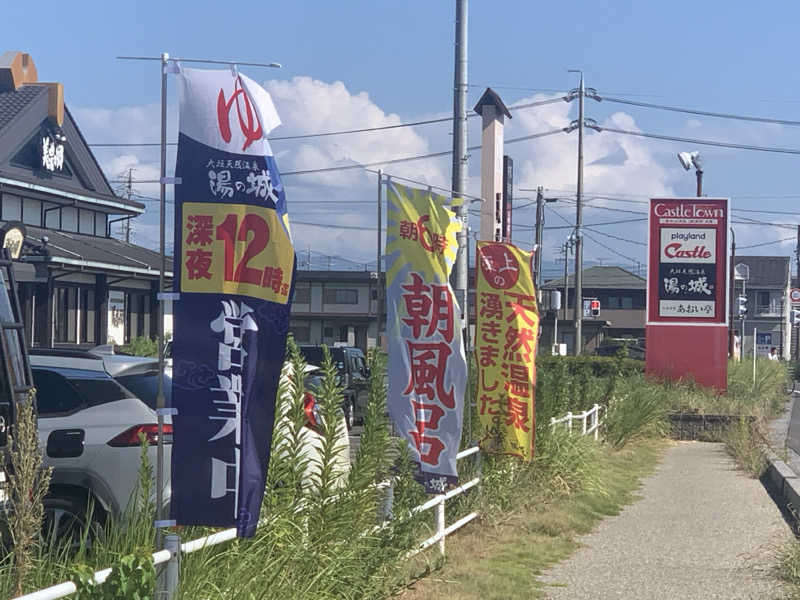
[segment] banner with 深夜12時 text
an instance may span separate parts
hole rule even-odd
[[[532,253],[523,251],[508,243],[490,242],[478,242],[476,260],[476,324],[474,345],[478,372],[476,395],[480,426],[480,446],[485,452],[517,456],[529,462],[533,455],[535,436],[535,398],[536,370],[535,361],[539,328],[539,319],[531,266]]]
[[[449,486],[457,484],[456,458],[461,438],[463,405],[467,376],[460,311],[448,279],[457,254],[457,236],[462,223],[448,206],[449,198],[398,184],[390,180],[387,184],[388,195],[387,259],[387,336],[388,340],[389,412],[397,433],[407,439],[412,457],[419,466],[419,478],[429,493],[444,493]]]
[[[171,466],[171,516],[180,525],[236,526],[239,537],[249,537],[255,533],[265,485],[272,436],[277,386],[284,358],[295,266],[283,185],[266,134],[280,122],[268,93],[250,78],[230,70],[179,69],[180,120],[176,175],[181,180],[175,189],[175,290],[180,294],[174,305],[173,375],[172,404],[174,408]]]

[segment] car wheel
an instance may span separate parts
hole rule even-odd
[[[61,545],[67,547],[71,552],[75,552],[82,546],[87,549],[91,549],[103,532],[103,520],[102,509],[93,506],[89,515],[89,506],[85,500],[70,496],[49,496],[44,499],[44,516],[42,528],[42,535],[46,545]]]

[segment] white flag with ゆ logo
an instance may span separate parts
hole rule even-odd
[[[259,156],[273,155],[266,137],[270,131],[282,123],[269,94],[256,82],[242,74],[232,77],[230,71],[181,68],[180,87],[180,131],[196,141],[216,149],[238,154],[250,154]],[[191,99],[208,94],[210,88],[216,97],[214,102],[195,102]],[[220,123],[225,128],[229,135],[220,136]]]

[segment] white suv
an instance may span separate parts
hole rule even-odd
[[[46,500],[46,525],[58,537],[74,537],[83,528],[88,506],[93,505],[92,521],[101,525],[109,515],[118,516],[125,510],[136,487],[140,456],[139,434],[144,434],[151,443],[148,453],[152,465],[156,460],[157,421],[155,411],[112,377],[105,363],[112,365],[122,359],[135,362],[134,357],[100,356],[81,351],[33,349],[29,355],[37,396],[39,437],[45,464],[53,467],[50,491]],[[165,466],[169,469],[171,433],[171,424],[165,424]],[[121,376],[126,369],[113,369]],[[152,359],[137,359],[153,365]]]

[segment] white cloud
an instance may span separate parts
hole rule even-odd
[[[357,169],[285,177],[291,219],[322,224],[329,227],[293,226],[297,252],[301,254],[309,247],[322,254],[343,256],[358,261],[374,261],[377,235],[372,231],[336,229],[337,225],[374,227],[376,223],[376,175]],[[386,112],[364,92],[353,92],[340,82],[327,83],[304,76],[285,81],[277,80],[265,82],[284,124],[271,135],[280,136],[393,125],[402,122],[400,115]],[[450,122],[434,125],[292,141],[274,140],[272,145],[282,172],[377,161],[449,150],[451,143]],[[672,193],[671,182],[677,172],[660,164],[655,143],[646,139],[585,130],[585,189],[587,198],[597,193],[618,194],[665,195]],[[546,195],[569,195],[576,187],[577,133],[573,131],[510,145],[505,149],[515,160],[515,188],[534,188],[540,185],[553,191]],[[73,111],[88,141],[136,143],[158,141],[160,129],[157,105],[112,109],[84,108]],[[506,139],[565,127],[571,122],[571,104],[558,103],[516,111],[506,125]],[[156,148],[97,149],[97,156],[110,180],[132,168],[136,179],[158,178],[158,152]],[[387,173],[449,188],[451,158],[440,158],[387,165]],[[148,203],[148,213],[139,220],[140,243],[156,239],[157,205]],[[471,151],[468,193],[479,195],[480,150]],[[583,221],[589,223],[636,217],[624,214],[587,208]],[[617,228],[605,227],[603,231],[644,241],[644,228],[634,224]],[[619,112],[608,117],[603,124],[623,129],[637,129],[632,116]],[[566,232],[546,232],[545,258],[555,257]],[[614,248],[642,261],[645,249],[596,236]],[[615,260],[621,259],[587,240],[586,260],[598,257]],[[480,142],[480,120],[470,119],[470,146]],[[590,203],[616,208],[645,210],[645,206],[626,205],[598,199]],[[522,210],[514,216],[515,223],[532,224],[534,210]],[[570,220],[574,218],[574,204],[554,204]],[[137,185],[137,193],[157,196],[157,186]],[[170,140],[175,138],[174,106],[170,111]],[[547,225],[562,225],[552,213],[547,213]],[[169,149],[168,173],[174,164],[174,149]],[[533,237],[531,232],[520,230],[519,241]],[[518,103],[545,99],[550,96],[536,95]],[[430,118],[426,115],[406,118],[410,120]]]

